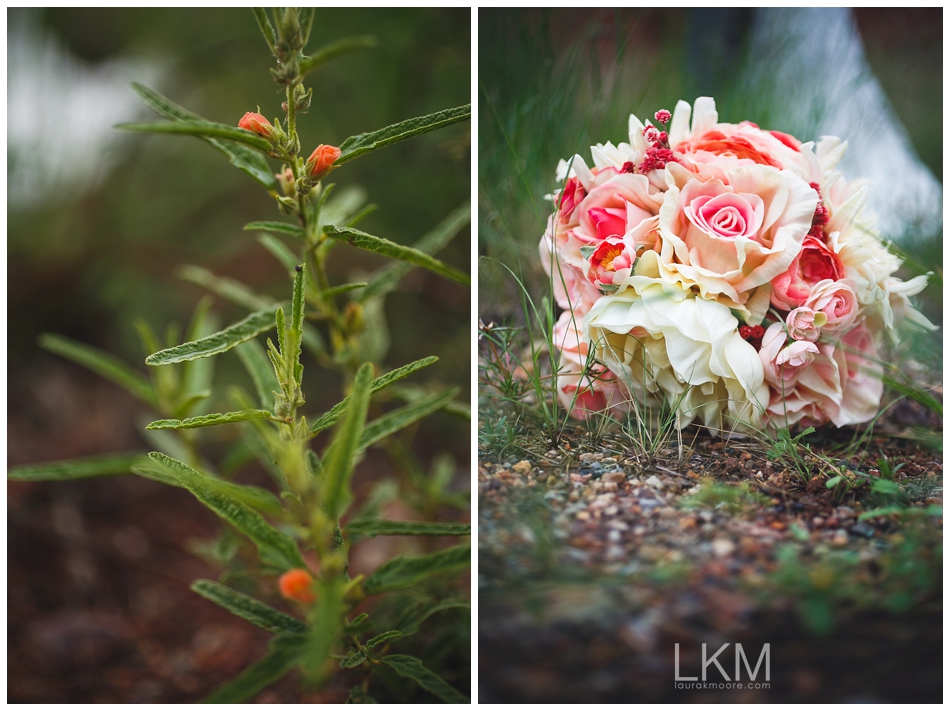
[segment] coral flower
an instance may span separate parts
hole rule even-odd
[[[321,178],[333,168],[333,163],[339,158],[342,153],[340,148],[330,145],[325,145],[321,144],[312,153],[307,162],[307,170],[309,175],[314,178]]]
[[[279,582],[279,587],[281,594],[284,598],[294,600],[306,604],[311,604],[317,599],[312,589],[313,578],[307,570],[298,568],[289,570],[280,577]]]
[[[272,124],[262,114],[251,112],[247,112],[238,123],[238,127],[269,139],[271,137],[273,130]]]

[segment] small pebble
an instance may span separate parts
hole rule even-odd
[[[834,534],[832,541],[833,545],[840,547],[846,546],[848,542],[848,536],[847,532],[843,529],[838,529]]]

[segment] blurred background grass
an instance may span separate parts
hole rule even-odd
[[[151,85],[180,104],[214,121],[235,125],[245,111],[258,109],[272,119],[280,115],[281,91],[268,74],[273,61],[249,9],[55,9],[9,9],[8,312],[10,407],[42,431],[54,405],[36,403],[51,369],[65,368],[77,378],[83,373],[37,348],[37,335],[48,330],[84,341],[140,365],[142,359],[132,321],[142,315],[160,332],[170,320],[185,324],[203,290],[173,277],[174,267],[188,262],[245,282],[257,290],[286,299],[291,289],[284,270],[241,225],[253,220],[281,218],[272,199],[210,146],[191,138],[129,136],[111,130],[115,122],[154,117],[127,86],[132,79]],[[375,34],[378,47],[339,58],[307,78],[314,91],[313,107],[298,123],[306,155],[319,143],[338,144],[346,137],[418,115],[467,103],[470,96],[470,12],[463,8],[319,10],[308,46],[310,51],[349,34]],[[377,152],[333,174],[338,189],[360,185],[379,208],[360,225],[363,230],[406,244],[418,239],[469,197],[470,126],[463,123]],[[441,358],[428,377],[467,388],[469,367],[469,291],[417,269],[386,302],[392,344],[384,363],[391,368],[433,353]],[[468,427],[440,414],[419,435],[467,462]],[[340,399],[339,376],[310,365],[307,369],[308,408],[316,410]],[[357,271],[375,269],[383,260],[342,247],[331,260],[331,279],[340,284]],[[470,250],[464,232],[439,256],[466,271]],[[219,358],[218,382],[245,377],[235,357]],[[225,323],[244,315],[240,310],[217,299],[215,309]],[[35,457],[11,443],[11,462]],[[423,304],[428,317],[417,318]]]
[[[696,96],[714,96],[721,122],[752,121],[766,128],[790,132],[804,141],[816,139],[832,125],[839,137],[853,141],[844,165],[846,179],[891,177],[899,160],[919,185],[922,203],[896,212],[888,205],[870,203],[889,227],[884,237],[894,239],[920,264],[937,273],[919,299],[927,316],[942,324],[942,125],[942,9],[893,9],[805,10],[797,28],[783,26],[794,12],[759,9],[638,9],[533,10],[483,9],[479,11],[479,254],[515,266],[537,295],[548,292],[536,247],[552,207],[542,198],[555,188],[554,173],[558,160],[578,153],[588,159],[590,144],[627,141],[627,116],[651,117],[658,108],[672,109],[679,98],[692,103]],[[479,315],[485,320],[521,320],[515,282],[489,258],[480,260]],[[891,123],[891,134],[901,140],[904,130],[909,138],[900,157],[887,145],[868,145],[887,120],[886,112],[872,116],[855,97],[874,89],[875,76],[899,121]],[[939,349],[939,340],[931,341],[929,350]],[[859,40],[850,42],[856,26]],[[886,184],[879,196],[888,198]]]

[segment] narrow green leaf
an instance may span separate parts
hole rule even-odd
[[[440,394],[427,395],[412,403],[389,413],[367,424],[364,429],[359,442],[358,451],[362,451],[392,434],[436,411],[448,404],[455,396],[459,392],[459,388],[453,388]]]
[[[227,413],[215,413],[181,420],[175,419],[162,419],[151,422],[146,429],[190,429],[245,421],[255,419],[266,419],[274,416],[271,412],[264,410],[245,410]]]
[[[392,388],[391,393],[394,397],[410,403],[414,402],[430,394],[430,390],[423,386],[411,384],[402,384]],[[471,420],[471,409],[468,403],[454,400],[443,406],[442,410],[448,414],[467,420]]]
[[[194,582],[190,586],[192,590],[238,616],[257,626],[276,634],[290,633],[295,634],[305,633],[309,628],[304,622],[277,610],[253,598],[238,592],[214,581],[201,579]]]
[[[275,30],[268,17],[265,8],[255,8],[251,9],[271,52],[276,54],[275,50],[277,39]]]
[[[307,638],[306,656],[301,661],[308,681],[314,684],[320,684],[326,677],[328,659],[342,637],[342,624],[345,613],[343,598],[343,579],[338,576],[323,576],[318,582],[316,610],[311,613],[312,628]]]
[[[243,171],[267,189],[276,190],[277,186],[274,174],[264,158],[258,153],[232,141],[225,141],[212,138],[204,138],[207,142],[228,156],[231,164]],[[203,118],[179,106],[156,91],[134,81],[131,85],[134,91],[158,114],[173,121],[204,121]]]
[[[427,269],[439,275],[457,282],[466,286],[470,286],[470,276],[416,249],[395,243],[383,238],[377,237],[352,228],[343,228],[330,225],[325,228],[325,234],[332,239],[348,244],[357,248],[383,255],[390,258],[404,261]]]
[[[835,487],[843,478],[843,477],[839,475],[832,478],[828,480],[825,484],[826,488],[830,489]]]
[[[470,204],[466,202],[451,213],[431,231],[410,246],[414,249],[428,255],[433,255],[437,253],[449,243],[461,229],[470,223],[471,213]],[[414,269],[415,265],[405,262],[397,261],[379,269],[371,275],[369,286],[359,295],[359,302],[367,301],[383,295],[393,290],[400,280]]]
[[[285,516],[284,508],[280,500],[268,491],[259,487],[239,484],[225,480],[216,478],[206,474],[201,474],[205,479],[205,483],[208,488],[261,512],[278,518]],[[131,467],[131,472],[154,481],[179,488],[187,488],[180,480],[171,474],[167,468],[146,457]]]
[[[190,135],[205,138],[223,139],[239,143],[266,153],[272,149],[269,141],[249,131],[224,124],[207,121],[185,120],[175,122],[125,123],[114,125],[115,129],[131,132],[142,133],[154,133]]]
[[[432,522],[394,521],[375,519],[351,521],[346,527],[346,534],[351,535],[355,534],[370,537],[374,537],[378,535],[399,535],[448,536],[466,536],[471,534],[471,528],[470,524]]]
[[[281,305],[277,304],[253,313],[244,319],[216,333],[201,339],[163,350],[153,354],[145,360],[148,365],[164,365],[208,357],[222,353],[274,327],[275,323],[275,312]]]
[[[426,668],[419,659],[408,655],[390,655],[382,657],[379,661],[403,677],[415,681],[419,686],[433,694],[447,703],[469,704],[469,699],[459,692],[438,676]]]
[[[885,373],[882,377],[884,384],[888,387],[915,401],[934,412],[942,417],[942,402],[929,393],[927,390],[916,386],[911,382],[907,382],[902,378],[895,378]]]
[[[378,130],[349,137],[339,146],[342,152],[335,164],[340,165],[379,148],[456,123],[470,119],[471,115],[471,106],[467,105],[440,111],[427,115],[406,120]]]
[[[145,403],[153,407],[157,407],[157,397],[151,384],[146,377],[115,357],[100,350],[55,334],[42,334],[39,339],[39,345],[45,349],[78,363],[126,389]]]
[[[274,232],[289,235],[303,239],[306,236],[304,231],[300,226],[289,223],[274,221],[256,221],[245,224],[243,228],[244,231],[255,231]]]
[[[323,294],[324,298],[332,298],[347,292],[368,286],[367,282],[356,282],[354,283],[349,283],[330,288],[324,291]]]
[[[885,516],[902,513],[906,510],[904,507],[898,506],[889,506],[880,508],[867,511],[859,515],[858,518],[861,521],[881,516]]]
[[[298,20],[300,26],[302,46],[306,46],[310,33],[314,16],[314,7],[305,7],[298,10],[299,14]]]
[[[276,258],[281,262],[288,272],[292,273],[299,262],[298,257],[278,238],[269,234],[263,234],[258,236],[258,242]]]
[[[178,418],[193,414],[193,409],[201,399],[210,396],[213,384],[214,359],[200,359],[185,363],[182,370],[182,395],[174,413]],[[209,295],[204,295],[195,307],[186,337],[187,341],[194,341],[213,333],[219,326],[217,318],[209,311],[214,299]]]
[[[374,637],[366,642],[363,646],[367,649],[371,649],[390,640],[403,636],[402,632],[398,630],[390,630]]]
[[[367,595],[372,595],[412,586],[424,579],[434,575],[458,572],[470,566],[471,544],[467,543],[426,555],[398,557],[394,558],[380,566],[367,578],[362,587]]]
[[[273,304],[274,300],[268,297],[258,295],[249,287],[241,282],[228,277],[221,277],[202,267],[191,265],[182,265],[175,270],[175,275],[179,278],[202,287],[221,297],[250,311],[255,311],[267,308]]]
[[[343,225],[345,227],[354,227],[370,214],[374,212],[378,209],[378,205],[374,204],[368,204],[347,218]]]
[[[271,642],[269,654],[243,671],[238,677],[224,684],[205,699],[204,703],[229,703],[233,704],[246,702],[268,686],[281,678],[296,666],[307,650],[307,635],[280,635]]]
[[[390,385],[410,375],[418,370],[434,363],[439,359],[435,356],[431,356],[413,362],[389,372],[372,381],[370,393],[375,394]],[[311,428],[311,433],[315,435],[333,425],[349,407],[350,397],[348,396],[317,420]]]
[[[300,62],[300,75],[305,76],[321,66],[338,57],[356,50],[374,48],[377,44],[376,37],[369,35],[361,35],[343,38],[325,46],[316,51],[312,56],[306,57]]]
[[[245,368],[253,380],[260,404],[265,408],[274,408],[275,393],[279,393],[281,389],[265,351],[257,340],[252,339],[237,346],[236,351]]]
[[[366,660],[366,656],[364,652],[358,651],[354,652],[346,658],[340,661],[340,668],[345,669],[357,667]]]
[[[8,479],[20,481],[60,481],[101,476],[125,474],[131,473],[131,467],[143,461],[148,461],[146,452],[131,452],[129,453],[102,455],[66,460],[53,461],[30,465],[15,467],[8,470]]]
[[[892,495],[899,494],[901,491],[900,487],[896,482],[880,479],[873,482],[871,489],[873,492],[880,493],[887,495]]]
[[[292,297],[290,332],[292,337],[293,346],[289,361],[294,364],[295,369],[299,366],[302,340],[302,331],[304,320],[304,304],[306,289],[306,273],[302,266],[296,269]],[[299,386],[299,377],[297,380]]]
[[[298,549],[295,541],[266,522],[262,516],[241,502],[225,494],[205,476],[183,463],[157,452],[152,452],[148,456],[169,474],[177,479],[204,504],[247,536],[257,545],[263,562],[283,570],[306,567]]]
[[[440,612],[451,609],[470,609],[470,604],[468,601],[454,600],[446,600],[423,609],[422,614],[412,620],[402,629],[404,636],[408,636],[417,633],[422,623],[431,616]]]
[[[325,484],[325,494],[323,503],[331,521],[337,521],[350,497],[349,484],[353,468],[353,460],[365,422],[372,385],[372,364],[366,363],[361,366],[354,379],[353,390],[349,397],[350,405],[347,409],[346,416],[338,427],[330,448],[330,455],[324,460]]]

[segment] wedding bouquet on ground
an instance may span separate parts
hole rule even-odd
[[[655,124],[629,116],[629,143],[592,146],[592,167],[579,155],[559,164],[556,178],[564,187],[551,197],[556,206],[540,243],[540,255],[562,313],[554,329],[554,343],[561,355],[555,390],[570,414],[581,419],[594,412],[671,409],[677,429],[697,420],[724,432],[833,422],[837,427],[870,421],[879,409],[883,388],[879,350],[885,337],[897,343],[896,323],[905,322],[935,328],[908,300],[926,286],[926,274],[905,282],[894,276],[902,261],[885,247],[866,208],[868,190],[866,181],[847,181],[836,168],[848,145],[832,135],[807,144],[786,133],[761,129],[752,122],[720,123],[713,99],[701,96],[692,108],[685,102],[655,113]]]

